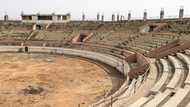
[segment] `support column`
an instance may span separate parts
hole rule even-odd
[[[131,12],[129,10],[128,17],[128,21],[132,20],[131,19]]]
[[[121,22],[122,21],[124,20],[124,16],[122,14],[120,17]]]
[[[121,14],[120,19],[121,22],[123,20],[123,16]]]
[[[102,15],[101,20],[104,21],[104,14],[102,12]]]
[[[120,15],[118,13],[117,15],[117,21],[121,20],[120,19]]]
[[[101,20],[100,19],[100,15],[101,14],[97,13],[97,21]]]
[[[82,17],[82,21],[85,21],[85,14],[83,12]]]
[[[71,13],[68,13],[67,16],[67,21],[71,20]]]
[[[6,13],[4,16],[4,21],[8,21],[8,15]]]
[[[160,15],[160,20],[163,21],[164,19],[164,8],[161,8]]]
[[[112,14],[112,20],[114,23],[115,19],[115,14]]]
[[[54,13],[52,13],[52,20],[53,22],[57,22],[58,20],[58,16]]]
[[[144,11],[143,20],[146,21],[147,19],[147,11],[146,10]]]
[[[183,20],[184,12],[184,8],[185,7],[181,6],[179,12],[179,20]]]

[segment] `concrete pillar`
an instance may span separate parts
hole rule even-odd
[[[102,14],[101,20],[104,21],[104,14]]]
[[[38,21],[38,16],[37,15],[33,15],[32,18],[33,23],[34,22]]]
[[[132,20],[131,19],[131,12],[129,12],[128,15],[128,21]]]
[[[115,21],[115,14],[112,14],[112,21]]]
[[[117,15],[117,21],[121,20],[120,19],[120,15],[118,13]]]
[[[71,13],[68,13],[67,16],[67,20],[71,20]]]
[[[97,21],[101,20],[100,19],[100,15],[101,14],[97,13]]]
[[[181,6],[179,12],[179,19],[182,20],[184,15],[184,10],[183,6]]]
[[[124,18],[126,17],[122,16],[122,20],[126,20]]]
[[[85,21],[85,14],[83,12],[82,17],[82,21]]]
[[[34,24],[33,26],[33,30],[36,30],[36,26],[38,25]]]
[[[56,13],[52,13],[52,20],[53,22],[57,22],[58,21],[58,17],[54,14]]]
[[[147,11],[145,9],[143,16],[143,20],[146,21],[147,19]]]
[[[21,11],[21,17],[25,14],[23,13],[25,12]]]
[[[4,16],[4,21],[8,21],[8,15],[6,13]]]
[[[160,19],[161,21],[164,20],[164,8],[161,8],[160,15]]]
[[[120,20],[123,21],[124,20],[124,16],[122,16],[124,15],[120,16]]]
[[[24,46],[24,43],[22,41],[21,46]]]

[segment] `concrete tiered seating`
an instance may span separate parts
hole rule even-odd
[[[158,60],[157,66],[155,68],[155,64],[151,63],[154,69],[151,71],[145,81],[144,75],[139,75],[137,79],[132,79],[131,83],[124,86],[128,87],[120,87],[124,89],[121,94],[120,92],[114,99],[113,107],[123,107],[127,106],[134,107],[161,107],[159,106],[168,107],[183,107],[185,106],[190,107],[190,50],[188,49],[183,53],[177,53],[176,56],[168,56],[168,59],[164,58]],[[50,30],[43,31],[39,31],[40,33],[34,37],[34,39],[41,40],[66,40],[70,39],[78,34],[80,30],[91,30],[94,34],[92,38],[88,41],[95,43],[105,43],[110,44],[116,46],[120,46],[114,44],[121,44],[121,47],[122,48],[129,48],[141,53],[147,53],[152,50],[160,47],[177,39],[177,36],[166,35],[162,34],[154,34],[154,32],[150,34],[141,34],[133,36],[131,31],[126,31],[126,27],[122,28],[118,26],[124,26],[119,24],[115,25],[109,25],[109,28],[103,27],[108,25],[101,25],[104,26],[97,29],[99,30],[95,30],[99,25],[99,23],[92,23],[90,24],[86,22],[71,22],[71,23],[60,25],[54,25],[49,26],[49,28],[57,31],[48,31]],[[122,52],[108,49],[104,50],[100,48],[96,49],[96,47],[92,49],[91,46],[89,50],[91,51],[93,50],[99,53],[103,53],[106,55],[101,55],[90,52],[81,52],[78,50],[73,51],[65,49],[64,50],[60,49],[53,48],[47,49],[44,46],[38,49],[35,47],[29,47],[29,52],[33,52],[62,53],[72,55],[77,55],[88,58],[91,58],[95,60],[98,60],[113,66],[126,76],[129,71],[129,67],[127,63],[126,67],[128,70],[125,71],[123,65],[123,60],[118,57],[122,56]],[[1,47],[0,51],[5,52],[18,52],[25,47]],[[28,33],[18,32],[13,32],[1,32],[1,37],[5,37],[8,35],[16,38],[18,34],[22,34],[23,38]],[[62,29],[62,31],[56,30],[57,28]]]
[[[167,91],[166,89],[163,93],[161,92],[155,95],[154,98],[144,105],[144,107],[155,107],[163,105],[170,97],[172,95],[172,91],[167,89]]]
[[[24,40],[30,33],[30,31],[3,31],[1,32],[0,33],[0,39],[4,40],[8,39],[11,40],[9,39],[14,40]]]
[[[136,101],[138,102],[135,102],[133,106],[133,104],[129,107],[142,107],[140,106],[150,107],[162,105],[165,101],[166,100],[169,98],[172,93],[172,91],[167,89],[168,90],[166,90],[162,93],[161,91],[165,89],[166,87],[167,81],[169,81],[170,77],[171,74],[169,73],[171,72],[170,69],[168,61],[165,59],[160,59],[160,61],[163,67],[162,74],[160,78],[152,88],[150,90],[152,94],[153,91],[153,96],[143,97],[138,100]],[[136,104],[141,101],[139,101],[139,100],[142,100],[141,104]],[[156,94],[154,97],[155,92]],[[134,106],[137,105],[139,106]]]
[[[189,89],[182,89],[180,88],[175,94],[175,95],[168,100],[162,107],[176,107],[180,105],[183,101],[187,95],[190,91]]]
[[[162,91],[165,86],[166,83],[167,85],[167,82],[170,78],[171,73],[169,65],[167,60],[165,59],[160,59],[160,61],[162,64],[163,68],[161,78],[159,79],[151,90],[152,92],[157,93],[160,91]]]
[[[147,102],[151,99],[147,97],[142,97],[139,99],[134,103],[129,106],[130,107],[141,107]]]
[[[190,105],[188,105],[190,98],[190,82],[189,84],[190,80],[190,71],[189,73],[190,69],[190,56],[188,55],[187,54],[189,54],[186,50],[186,54],[182,54],[184,53],[177,53],[178,58],[180,58],[185,64],[188,70],[188,72],[186,74],[186,79],[185,79],[183,91],[182,92],[184,93],[178,93],[181,94],[177,97],[177,95],[175,96],[178,98],[180,96],[181,100],[177,101],[179,102],[175,104],[179,106],[182,107],[180,106],[185,107],[187,104],[187,107],[190,106]],[[175,100],[174,98],[173,102]],[[169,105],[169,104],[170,103],[166,104]]]
[[[186,107],[190,107],[190,102],[189,102]]]
[[[156,60],[157,73],[157,80],[156,81],[160,80],[161,77],[163,72],[163,67],[161,63],[160,64],[160,60]]]
[[[139,47],[133,46],[135,47],[129,47],[143,54],[148,52],[148,50],[143,49]]]
[[[87,41],[94,43],[105,43],[111,45],[117,45],[123,42],[128,39],[128,38],[130,34],[134,35],[135,34],[130,32],[124,31],[120,31],[122,32],[116,31],[111,30],[109,31],[105,31],[95,32],[93,36]]]
[[[39,31],[39,32],[34,38],[34,39],[41,40],[64,40],[68,38],[70,38],[70,37],[72,33],[73,32],[65,31],[67,32],[63,31],[51,31],[53,32],[47,31]]]
[[[175,71],[173,76],[170,82],[168,83],[167,88],[169,88],[173,89],[177,86],[181,87],[182,83],[180,82],[181,80],[184,76],[184,70],[182,69],[184,69],[182,64],[177,58],[172,56],[168,56],[169,60],[171,61],[175,68]]]
[[[135,101],[139,99],[141,97],[147,94],[148,94],[149,91],[148,91],[153,85],[156,80],[157,70],[157,66],[156,68],[154,60],[150,60],[152,61],[150,71],[151,71],[148,76],[148,77],[143,79],[142,76],[139,76],[136,83],[134,87],[135,88],[134,92],[135,90],[135,94],[132,90],[132,94],[131,92],[130,96],[123,96],[118,99],[113,105],[113,107],[126,107],[124,106],[132,104]],[[144,83],[142,80],[142,79],[145,81]]]
[[[188,69],[189,71],[190,70],[190,58],[186,55],[181,53],[177,53],[177,55],[180,59],[184,61],[188,68]],[[186,85],[190,85],[190,73],[188,70],[188,75],[187,76],[185,82]]]
[[[151,89],[150,92],[152,93],[146,97],[142,97],[136,101],[136,102],[129,106],[132,107],[162,107],[160,106],[167,107],[176,107],[183,104],[185,102],[186,105],[187,101],[186,102],[184,101],[188,96],[190,92],[190,87],[186,88],[188,87],[186,85],[183,89],[183,83],[188,84],[188,82],[186,83],[187,79],[188,81],[188,75],[186,79],[186,80],[185,79],[185,75],[186,69],[183,64],[183,62],[187,65],[189,65],[190,61],[188,56],[180,53],[178,53],[177,56],[168,56],[169,61],[170,59],[171,64],[165,59],[160,59],[160,61],[163,67],[163,72],[160,78],[156,83]],[[174,67],[174,73],[171,79],[170,81],[171,73],[172,73],[171,70],[173,70],[169,67]],[[179,60],[180,59],[182,60]]]
[[[177,39],[173,37],[171,37],[168,35],[158,35],[154,34],[156,35],[151,36],[153,35],[147,35],[139,36],[135,39],[132,39],[132,41],[128,41],[127,47],[124,42],[121,46],[122,47],[126,47],[133,49],[141,53],[146,53],[155,48],[157,48],[167,44],[168,43],[172,42]]]
[[[180,88],[183,82],[183,79],[182,78],[184,77],[183,73],[184,75],[184,71],[182,65],[182,64],[176,57],[172,56],[168,56],[169,59],[172,63],[174,65],[175,71],[172,78],[169,83],[168,83],[166,87],[167,88],[162,94],[162,92],[157,94],[154,98],[154,99],[149,102],[145,105],[145,107],[160,106],[166,103],[168,99],[172,98],[174,97],[170,97],[174,94],[176,94],[173,91],[173,89],[178,90],[178,88]]]
[[[188,55],[190,55],[190,50],[188,49],[184,51],[186,52],[185,53]]]

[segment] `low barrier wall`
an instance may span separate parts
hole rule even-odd
[[[42,47],[28,46],[27,49],[28,52],[35,53],[41,53],[58,54],[62,54],[78,56],[87,58],[99,61],[109,65],[115,68],[119,71],[126,76],[130,69],[129,70],[129,66],[128,63],[120,59],[110,55],[106,55],[98,53],[82,50],[70,49],[64,48],[48,47]],[[25,52],[25,48],[27,47],[23,46],[0,46],[0,52]]]
[[[40,47],[28,46],[28,52],[34,53],[38,52],[36,53],[49,53],[62,54],[71,55],[83,57],[99,61],[107,64],[113,67],[114,67],[123,74],[125,75],[123,76],[128,76],[126,75],[129,71],[129,66],[128,64],[123,62],[122,60],[110,55],[106,55],[98,53],[82,50],[71,49],[63,48],[47,47]]]
[[[143,68],[145,67],[142,68],[142,66],[146,66],[147,62],[146,57],[140,54],[126,50],[117,48],[109,45],[88,43],[82,43],[79,45],[66,44],[66,43],[59,41],[25,41],[27,42],[21,41],[0,41],[0,44],[5,46],[3,47],[10,46],[6,48],[7,53],[9,48],[10,51],[14,49],[12,49],[11,50],[12,45],[16,46],[17,48],[15,48],[14,51],[20,51],[24,50],[24,47],[21,48],[23,49],[17,49],[18,47],[19,45],[22,46],[28,47],[28,52],[40,52],[45,53],[43,52],[50,53],[69,54],[73,55],[77,55],[83,57],[94,58],[92,59],[97,60],[108,64],[111,66],[115,67],[126,76],[129,73],[129,67],[123,62],[128,61],[137,61],[137,62],[139,65],[139,70],[136,71],[135,70],[130,71],[130,74],[132,74],[138,76],[136,74],[140,74],[138,72],[141,74],[145,71],[143,70],[148,68],[147,67]],[[86,51],[85,48],[86,46],[91,48],[94,47],[98,49],[105,50],[105,52],[96,52]],[[0,50],[5,51],[4,47]],[[62,47],[67,47],[68,45],[68,48],[64,48]],[[106,55],[103,53],[107,53]],[[134,71],[136,72],[133,74]],[[102,53],[104,54],[99,54]],[[130,77],[133,78],[135,77]]]
[[[118,97],[124,93],[128,87],[128,80],[130,79],[137,78],[139,74],[140,75],[144,74],[145,75],[149,69],[149,64],[145,57],[143,55],[125,50],[118,49],[116,48],[112,48],[109,46],[102,46],[107,49],[107,47],[116,51],[122,52],[122,54],[124,58],[120,58],[107,54],[102,54],[100,53],[83,50],[72,49],[68,48],[58,47],[46,47],[46,45],[42,45],[46,42],[34,41],[32,42],[25,43],[21,42],[14,42],[10,44],[9,43],[10,46],[0,46],[0,52],[20,52],[39,53],[60,54],[63,54],[77,56],[83,57],[99,61],[109,65],[115,68],[126,77],[127,77],[126,79],[122,86],[113,94],[105,99],[102,99],[94,105],[98,104],[97,105],[101,104],[105,101],[106,101],[108,105],[110,103],[110,99],[116,100],[117,98]],[[127,62],[125,61],[136,61],[139,65],[138,67],[130,70],[130,68]],[[33,43],[38,43],[34,46],[32,46]],[[11,46],[11,45],[12,44],[16,45],[15,46]],[[21,44],[20,46],[16,46],[17,45],[18,45]],[[131,77],[129,78],[128,78],[129,75]],[[58,45],[58,43],[55,44]],[[35,46],[38,45],[40,46]]]
[[[21,46],[0,46],[0,52],[25,52],[27,47],[27,52],[32,53],[41,53],[58,54],[62,54],[78,56],[87,58],[95,60],[100,61],[109,65],[113,67],[114,67],[125,76],[127,77],[128,74],[130,70],[128,63],[125,60],[119,59],[116,57],[110,55],[106,55],[98,53],[81,50],[71,49],[64,48],[50,47],[44,47],[28,46],[29,47]],[[116,97],[120,95],[126,90],[128,85],[128,81],[126,77],[126,81],[124,83],[111,97]],[[102,102],[103,100],[100,100],[100,104]]]
[[[14,53],[19,52],[23,52],[24,50],[24,46],[0,46],[0,52],[16,52]]]

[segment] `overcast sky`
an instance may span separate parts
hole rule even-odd
[[[36,13],[38,12],[43,13],[54,13],[52,12],[59,13],[66,13],[70,12],[72,16],[72,19],[77,19],[81,18],[82,11],[86,14],[86,18],[91,19],[95,19],[96,17],[97,12],[104,13],[105,17],[105,19],[110,19],[112,13],[119,13],[125,16],[127,16],[128,11],[130,10],[132,14],[132,17],[142,17],[144,9],[145,10],[146,9],[148,13],[148,17],[152,17],[159,16],[159,13],[162,7],[165,11],[165,16],[178,16],[178,13],[180,6],[184,6],[185,11],[185,15],[186,15],[190,16],[190,0],[1,0],[0,7],[0,18],[2,18],[6,11],[6,13],[10,16],[8,17],[12,19],[19,18],[22,10],[25,14]]]

